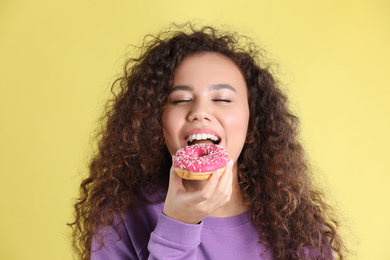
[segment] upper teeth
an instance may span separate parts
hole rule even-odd
[[[211,134],[195,134],[188,136],[187,141],[187,142],[191,142],[195,140],[205,140],[209,139],[213,141],[217,141],[220,139],[216,136]]]

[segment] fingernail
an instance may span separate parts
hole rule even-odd
[[[213,174],[215,178],[219,178],[221,173],[221,171],[219,168],[218,170],[213,173]]]

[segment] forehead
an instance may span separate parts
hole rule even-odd
[[[221,54],[209,52],[191,55],[185,58],[179,65],[174,72],[174,85],[201,85],[224,84],[232,85],[237,87],[244,84],[246,86],[244,78],[239,68],[235,64],[234,62],[227,57]]]

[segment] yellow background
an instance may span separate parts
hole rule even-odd
[[[0,259],[72,259],[66,224],[71,220],[72,206],[90,149],[90,138],[104,102],[108,95],[110,85],[121,68],[128,44],[138,44],[146,33],[155,33],[170,23],[196,19],[212,24],[228,24],[237,30],[258,40],[268,51],[270,59],[280,64],[280,77],[286,85],[294,111],[300,116],[302,123],[302,137],[317,174],[331,201],[340,212],[344,226],[343,232],[351,248],[356,253],[347,259],[390,259],[390,173],[389,169],[390,125],[390,4],[389,0],[345,1],[279,1],[225,1],[200,0],[194,1],[121,1],[71,0],[65,1],[0,0]]]

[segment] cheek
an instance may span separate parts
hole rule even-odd
[[[162,116],[162,125],[164,134],[165,142],[166,145],[170,153],[173,154],[176,152],[180,145],[179,134],[180,129],[180,124],[181,124],[177,114],[176,114],[172,111],[165,111]]]
[[[245,142],[248,129],[249,117],[249,109],[239,109],[230,112],[225,118],[226,129],[228,136],[228,149],[231,151],[228,151],[231,158],[237,159],[243,147]]]
[[[173,123],[174,125],[176,114],[175,116],[175,111],[172,111],[172,110],[168,108],[163,112],[162,117],[162,125],[164,132],[164,134],[169,135],[172,131],[174,128]]]
[[[226,118],[226,122],[229,127],[230,132],[241,135],[246,135],[249,121],[249,110],[244,108],[240,109],[237,109],[227,114],[225,118]]]
[[[171,152],[172,133],[172,123],[170,119],[171,118],[169,113],[165,112],[164,112],[162,116],[162,122],[163,132],[165,140],[166,145],[167,145],[169,151]]]

